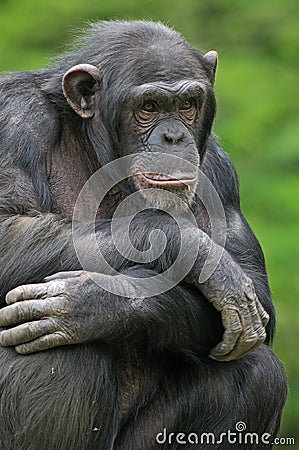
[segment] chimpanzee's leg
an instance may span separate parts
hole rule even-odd
[[[0,362],[1,366],[0,385],[0,450],[84,450],[107,449],[111,448],[117,418],[118,390],[112,359],[104,345],[94,343],[90,344],[56,348],[52,350],[24,356],[18,355],[13,348],[0,348]]]
[[[193,448],[220,450],[241,449],[260,450],[273,448],[265,442],[272,443],[279,429],[281,415],[287,392],[287,385],[284,371],[278,359],[266,345],[262,345],[252,353],[237,361],[221,363],[210,360],[202,361],[197,367],[183,362],[168,367],[157,388],[155,395],[148,403],[145,398],[140,398],[138,404],[127,418],[115,442],[115,450],[168,449],[195,449]],[[263,433],[270,433],[263,437],[265,443],[261,440]],[[246,437],[246,433],[255,433]]]

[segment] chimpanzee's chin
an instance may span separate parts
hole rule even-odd
[[[144,208],[149,208],[158,209],[169,212],[174,211],[184,211],[188,209],[192,205],[193,201],[193,192],[187,191],[187,189],[180,189],[175,190],[156,188],[151,189],[147,189],[137,190],[140,194],[140,200]]]

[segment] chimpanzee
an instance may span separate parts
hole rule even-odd
[[[159,23],[111,21],[94,24],[78,40],[73,49],[43,70],[6,74],[1,78],[0,143],[1,276],[0,293],[3,307],[0,312],[1,402],[0,448],[4,450],[85,450],[183,448],[232,448],[225,435],[230,430],[238,433],[234,448],[269,449],[278,430],[287,389],[284,369],[269,347],[272,340],[275,321],[262,251],[240,210],[237,175],[226,153],[221,149],[211,131],[215,110],[213,87],[217,60],[216,51],[203,54],[188,43],[176,32]],[[87,215],[72,221],[77,199],[85,183],[100,169],[125,157],[130,157],[129,173],[108,190],[96,213],[94,224]],[[145,208],[134,215],[129,225],[131,245],[142,254],[150,249],[150,232],[161,231],[167,240],[163,253],[143,261],[122,254],[115,241],[121,241],[126,214],[114,217],[120,204],[137,193]],[[201,184],[200,172],[214,185],[225,212],[225,242],[223,246],[212,237],[208,207],[195,192]],[[173,284],[144,295],[142,288],[148,279],[153,285],[161,283],[158,278],[174,264],[184,239],[182,268],[196,247],[195,257],[186,274]],[[200,274],[211,249],[222,251],[207,279],[200,279]],[[258,441],[249,444],[241,440],[239,423],[249,432],[258,434]],[[92,236],[112,272],[106,271],[97,260]],[[104,278],[123,287],[123,294],[102,286]],[[74,231],[86,257],[84,265],[75,248]],[[150,165],[153,160],[163,161],[158,170]],[[192,213],[196,223],[189,222],[187,211]],[[179,226],[172,211],[183,220]]]

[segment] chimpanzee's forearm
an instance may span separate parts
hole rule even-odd
[[[2,303],[7,292],[19,285],[40,282],[47,276],[57,272],[83,269],[104,272],[107,268],[101,263],[106,260],[116,271],[127,266],[134,265],[133,261],[129,261],[129,255],[122,256],[114,245],[111,233],[111,221],[107,220],[98,221],[96,235],[92,224],[77,223],[73,228],[77,231],[73,235],[72,224],[69,220],[65,220],[57,215],[36,213],[36,215],[17,215],[11,216],[3,215],[0,221],[0,298]],[[134,242],[141,249],[146,244],[147,228],[153,222],[149,215],[145,219],[141,219],[136,222],[136,230],[134,230]],[[81,251],[89,258],[81,258],[77,256],[74,242],[80,245]],[[122,237],[123,220],[119,219],[115,232]],[[100,250],[94,246],[95,238]],[[82,262],[87,264],[82,268]]]
[[[98,221],[95,232],[92,224],[77,223],[72,227],[71,222],[52,214],[41,214],[35,217],[19,215],[3,219],[0,224],[1,239],[0,244],[1,285],[0,294],[2,298],[11,289],[19,285],[43,281],[44,277],[56,272],[82,269],[89,271],[105,273],[110,266],[116,271],[135,265],[133,251],[138,248],[140,259],[137,263],[159,272],[167,270],[179,258],[178,268],[171,273],[172,281],[178,281],[175,277],[182,277],[185,273],[179,269],[190,266],[190,274],[186,271],[187,280],[198,287],[208,296],[231,285],[234,280],[238,283],[239,279],[236,270],[239,266],[226,251],[220,248],[201,230],[197,229],[186,221],[181,221],[180,230],[171,217],[161,212],[144,212],[134,219],[132,228],[133,232],[127,237],[124,232],[124,219],[120,218],[114,221],[114,228],[111,228],[111,220]],[[166,245],[159,250],[159,242],[150,241],[152,230],[160,229],[166,235]],[[212,275],[209,281],[201,283],[199,278],[210,251],[212,251],[207,270]],[[158,254],[156,258],[146,253],[151,245],[158,248]],[[121,244],[120,250],[117,244]]]
[[[148,349],[171,350],[177,352],[183,352],[208,355],[210,350],[221,340],[223,329],[220,315],[203,296],[203,295],[191,286],[181,284],[155,296],[139,299],[125,299],[125,302],[113,295],[110,305],[114,309],[114,301],[119,307],[118,313],[114,315],[117,325],[110,327],[106,327],[106,339],[113,341],[127,337],[133,336],[141,332],[147,338]],[[146,276],[147,270],[140,266],[126,270],[127,274],[135,277]],[[111,312],[104,317],[113,317]],[[110,304],[104,303],[108,309]],[[214,327],[209,326],[213,321]]]
[[[7,292],[17,286],[24,284],[40,282],[47,276],[60,271],[77,270],[82,268],[74,247],[72,228],[72,224],[69,220],[65,220],[58,215],[37,213],[33,215],[2,215],[0,222],[0,298],[2,303]],[[125,266],[125,258],[116,250],[111,237],[111,221],[98,221],[96,237],[101,253],[94,248],[94,235],[92,225],[80,223],[76,224],[75,240],[80,240],[81,247],[88,256],[89,267],[82,267],[89,270],[95,270],[95,263],[101,272],[101,266],[98,260],[100,253],[115,270]],[[143,225],[139,222],[139,231],[135,235],[141,243],[144,230]],[[120,222],[119,227],[120,234],[122,231]]]
[[[3,218],[0,224],[0,263],[1,271],[0,296],[2,300],[7,292],[18,285],[32,283],[41,282],[44,277],[56,272],[83,269],[100,273],[107,272],[106,262],[117,271],[135,264],[132,254],[132,249],[137,248],[142,254],[148,249],[150,232],[155,229],[160,229],[166,235],[167,243],[165,248],[158,257],[152,261],[146,256],[138,262],[154,270],[163,271],[173,264],[177,257],[181,246],[180,234],[185,237],[181,263],[183,266],[192,259],[197,261],[196,270],[201,270],[203,264],[206,259],[211,241],[205,233],[183,222],[180,230],[171,218],[166,214],[158,212],[154,214],[145,212],[134,220],[133,232],[127,237],[124,233],[124,218],[114,221],[113,236],[111,230],[111,220],[98,221],[95,234],[92,224],[77,223],[74,227],[74,235],[71,222],[53,214],[40,214],[36,216],[19,215]],[[117,246],[117,241],[124,244],[120,254]],[[194,246],[197,241],[199,253],[194,252]],[[126,246],[131,238],[131,249]]]

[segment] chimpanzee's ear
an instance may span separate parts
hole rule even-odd
[[[218,56],[217,52],[212,50],[212,51],[207,52],[203,57],[209,64],[211,68],[211,78],[213,84],[215,80],[216,71],[217,67]]]
[[[95,93],[99,86],[101,78],[99,69],[93,65],[87,64],[80,64],[74,66],[66,72],[63,78],[62,84],[64,96],[69,104],[78,115],[84,119],[88,119],[93,117],[95,113]]]

